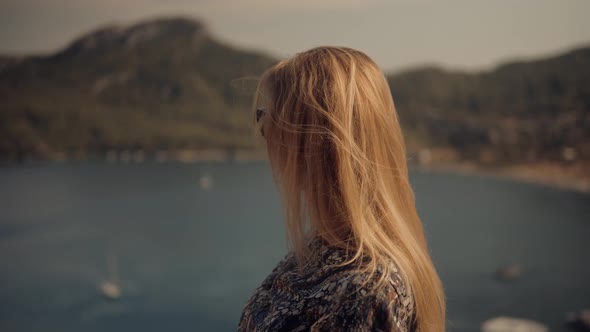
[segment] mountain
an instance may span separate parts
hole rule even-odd
[[[106,27],[83,36],[56,54],[18,59],[0,56],[0,159],[20,159],[24,157],[52,158],[56,155],[83,156],[90,154],[102,154],[111,149],[188,149],[208,147],[229,148],[252,147],[252,142],[249,121],[249,97],[240,84],[252,88],[252,79],[277,61],[264,53],[240,50],[216,40],[200,21],[181,18],[167,18],[149,21],[130,26],[114,26]]]
[[[102,155],[112,150],[142,150],[147,152],[205,148],[228,149],[247,149],[255,147],[248,113],[256,76],[277,61],[264,53],[237,49],[214,38],[202,22],[184,18],[162,18],[128,26],[109,26],[82,36],[55,54],[30,57],[0,57],[0,160],[17,160],[25,158],[74,158]],[[503,63],[493,70],[478,72],[458,72],[430,66],[388,74],[388,80],[407,140],[410,153],[418,155],[425,151],[432,161],[471,161],[481,164],[497,165],[527,162],[590,160],[590,46],[544,59]]]
[[[590,160],[590,47],[573,50],[562,55],[534,61],[505,63],[490,71],[473,73],[448,71],[437,67],[426,67],[392,74],[387,77],[402,122],[410,135],[409,144],[415,149],[426,147],[448,148],[458,153],[458,158],[492,164],[501,164],[519,162],[531,162],[543,160],[570,161],[577,159]]]

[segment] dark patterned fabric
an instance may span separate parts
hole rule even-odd
[[[414,300],[407,295],[406,288],[396,268],[386,285],[370,292],[371,287],[381,273],[381,269],[369,280],[367,274],[350,266],[341,267],[331,266],[347,259],[345,250],[327,246],[323,241],[315,239],[308,242],[313,254],[309,256],[318,258],[305,261],[303,273],[299,274],[294,253],[290,252],[283,258],[255,291],[244,307],[237,331],[386,331],[405,332],[416,331],[413,324]],[[364,281],[368,281],[367,285],[362,285]]]

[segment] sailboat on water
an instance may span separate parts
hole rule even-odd
[[[117,265],[117,258],[115,252],[110,248],[107,258],[108,276],[107,280],[100,282],[97,286],[100,294],[107,299],[112,300],[116,300],[120,298],[122,294],[121,286],[119,281]]]

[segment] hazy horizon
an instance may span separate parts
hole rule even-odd
[[[584,13],[590,12],[590,1],[571,0],[558,2],[545,0],[499,1],[492,2],[457,0],[443,3],[432,1],[331,0],[315,1],[307,0],[276,3],[269,0],[253,0],[246,3],[227,0],[174,0],[170,1],[148,0],[108,0],[100,1],[48,0],[43,2],[31,0],[0,0],[0,54],[14,56],[52,53],[66,46],[75,39],[105,25],[115,24],[128,25],[158,17],[183,16],[204,22],[213,37],[238,48],[261,51],[279,59],[318,45],[339,45],[357,48],[367,53],[386,71],[398,71],[425,65],[436,65],[449,69],[475,71],[489,70],[504,62],[536,59],[566,52],[573,49],[590,45],[590,22]]]

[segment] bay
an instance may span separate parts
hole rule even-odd
[[[64,163],[33,163],[0,167],[0,330],[5,331],[203,331],[232,331],[236,329],[243,303],[286,252],[281,203],[266,162],[230,162],[113,164],[89,161]],[[411,176],[419,212],[423,221],[433,257],[445,286],[448,306],[448,331],[478,331],[483,320],[502,315],[534,319],[549,325],[552,331],[566,331],[563,324],[566,312],[590,307],[590,195],[576,192],[482,176],[468,176],[447,173],[414,171]],[[104,299],[96,288],[99,283],[109,278],[108,260],[113,254],[116,258],[117,273],[122,289],[122,297],[116,301]],[[497,282],[493,277],[498,265],[518,263],[524,268],[522,277],[510,283]],[[200,187],[204,176],[209,179],[210,189]]]

